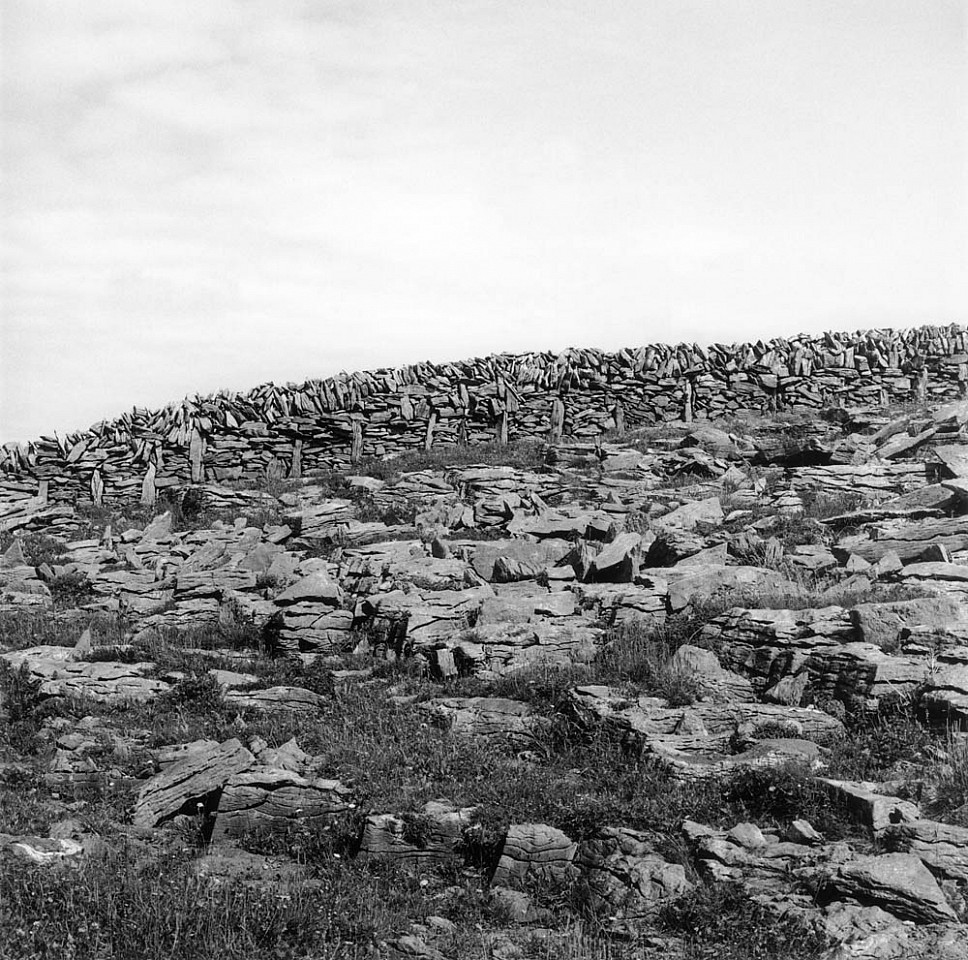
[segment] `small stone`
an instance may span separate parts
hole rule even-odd
[[[789,832],[793,842],[802,843],[810,845],[817,844],[822,842],[823,837],[807,820],[801,819],[797,819],[791,823]]]

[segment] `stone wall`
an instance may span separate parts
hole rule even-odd
[[[382,369],[282,386],[267,384],[248,392],[198,397],[155,411],[139,409],[76,434],[0,448],[0,492],[57,501],[102,503],[136,499],[152,502],[159,491],[191,482],[257,481],[269,475],[298,477],[304,472],[372,456],[442,445],[567,436],[593,438],[607,430],[629,428],[674,419],[715,419],[742,410],[813,409],[962,396],[968,377],[968,332],[960,326],[805,336],[739,345],[654,345],[608,353],[590,349],[571,349],[559,354],[498,355],[454,363],[422,363],[398,369]]]

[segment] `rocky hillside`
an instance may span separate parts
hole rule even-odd
[[[968,401],[941,406],[867,407],[657,425],[598,438],[437,449],[249,483],[183,482],[158,490],[155,504],[49,500],[11,479],[0,497],[0,954],[5,958],[495,958],[781,958],[962,960],[968,947]]]

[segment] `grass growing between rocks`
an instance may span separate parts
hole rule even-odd
[[[262,657],[253,649],[245,660],[178,646],[180,642],[214,646],[219,638],[160,636],[136,642],[134,656],[151,656],[161,673],[179,670],[185,677],[153,704],[119,706],[67,700],[53,717],[35,714],[30,733],[34,766],[0,792],[0,832],[45,834],[50,825],[70,814],[110,844],[106,859],[91,858],[80,870],[43,874],[21,866],[0,880],[0,937],[8,935],[12,957],[236,957],[262,955],[298,958],[377,956],[379,942],[407,931],[407,923],[433,913],[461,922],[451,956],[489,956],[473,926],[497,924],[481,892],[482,878],[498,853],[496,843],[509,823],[546,822],[580,841],[608,824],[645,831],[668,860],[689,865],[679,828],[685,818],[724,828],[749,819],[768,830],[782,830],[793,818],[804,817],[829,839],[864,839],[804,770],[793,767],[740,774],[723,782],[676,783],[604,730],[579,730],[557,711],[571,687],[585,683],[621,684],[677,700],[663,671],[681,643],[703,644],[702,626],[736,599],[724,596],[655,627],[639,624],[614,631],[605,654],[595,663],[566,670],[537,669],[495,681],[467,678],[434,685],[409,666],[377,665],[368,679],[337,691],[323,663],[314,667]],[[275,747],[295,736],[303,749],[319,758],[321,774],[341,780],[354,790],[358,807],[326,828],[307,824],[243,839],[245,849],[263,855],[287,854],[307,871],[307,878],[284,890],[199,881],[192,856],[124,850],[132,806],[142,779],[151,771],[149,749],[200,738],[248,740],[258,735]],[[468,868],[447,876],[351,860],[365,814],[414,811],[438,797],[478,809],[478,847],[468,855]],[[661,928],[685,941],[686,958],[723,957],[733,960],[818,956],[809,932],[784,926],[745,899],[703,886]],[[525,750],[502,742],[456,736],[435,726],[419,704],[438,696],[506,696],[524,700],[548,720]],[[931,742],[914,715],[886,717],[858,730],[832,753],[832,775],[877,780],[901,769]],[[558,940],[535,939],[523,956],[632,958],[636,947],[610,939],[590,917],[576,927],[572,893],[549,888],[535,891]],[[261,714],[232,708],[206,671],[215,666],[257,674],[261,686],[283,683],[312,687],[326,698],[313,717]],[[52,751],[53,731],[76,729],[82,720],[104,745],[93,753],[104,775],[99,789],[84,795],[55,797],[39,772]],[[157,912],[151,898],[167,898],[176,914],[193,904],[194,915],[176,921]],[[947,803],[953,811],[967,778],[953,769]],[[754,921],[765,927],[752,938],[738,932]],[[41,953],[42,938],[65,952]],[[76,912],[70,921],[59,920],[64,909]],[[81,927],[98,936],[84,941]],[[129,922],[143,932],[129,937]],[[111,748],[126,739],[125,751]]]
[[[962,735],[954,735],[949,733],[937,772],[937,776],[934,786],[934,794],[929,805],[932,815],[943,821],[968,828],[968,740]]]
[[[660,915],[660,927],[681,937],[684,942],[683,960],[766,960],[783,957],[789,960],[819,960],[827,946],[823,938],[795,917],[778,917],[743,894],[736,885],[725,883],[701,884],[677,902],[664,909]]]
[[[384,480],[391,480],[404,473],[427,470],[445,471],[452,468],[478,465],[508,467],[520,470],[538,470],[544,466],[547,444],[538,440],[520,440],[504,444],[496,443],[465,445],[440,446],[428,451],[415,451],[385,459],[365,459],[358,464],[352,466],[348,472],[369,476]]]
[[[120,634],[117,617],[84,611],[43,611],[38,612],[19,611],[0,613],[0,647],[5,651],[21,649],[33,646],[46,645],[71,647],[75,645],[85,630],[90,628],[94,644],[117,644]]]
[[[454,914],[464,921],[478,919],[480,897],[448,895],[439,881],[411,870],[349,864],[337,859],[318,865],[313,879],[272,887],[231,881],[215,884],[197,875],[194,858],[181,852],[150,857],[130,847],[63,872],[45,872],[17,865],[0,872],[0,930],[5,935],[4,958],[80,960],[247,960],[256,957],[320,959],[375,957],[382,942],[403,926],[434,911]],[[474,931],[473,923],[461,925]]]

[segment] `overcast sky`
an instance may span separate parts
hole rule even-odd
[[[734,341],[810,331],[966,321],[966,9],[960,0],[156,0],[2,0],[2,333],[0,337],[0,441],[78,428],[138,405],[156,406],[190,394],[306,379],[353,369],[575,345],[610,348],[659,341]]]

